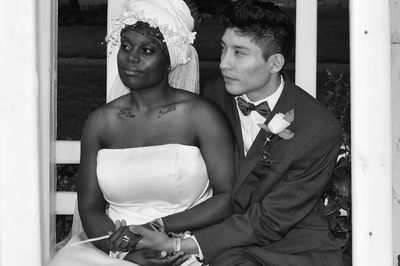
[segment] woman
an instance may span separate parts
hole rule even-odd
[[[197,88],[198,69],[195,60],[195,51],[191,44],[194,38],[192,17],[186,4],[181,0],[129,0],[121,16],[115,22],[115,29],[107,39],[115,44],[120,43],[117,59],[119,76],[114,86],[114,91],[119,91],[124,86],[130,89],[130,93],[118,98],[94,111],[85,122],[81,142],[81,157],[78,184],[78,204],[84,230],[89,238],[104,236],[118,229],[110,238],[88,243],[78,243],[83,239],[76,234],[63,249],[58,252],[50,265],[130,265],[147,254],[128,252],[134,241],[134,235],[128,230],[128,225],[147,224],[156,219],[166,232],[184,232],[219,222],[230,214],[231,187],[233,182],[233,141],[229,127],[222,114],[207,100],[191,92]],[[187,259],[178,253],[167,260],[178,262]],[[126,251],[114,253],[114,249]]]

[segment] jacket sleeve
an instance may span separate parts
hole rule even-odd
[[[255,245],[264,246],[282,239],[293,227],[307,216],[319,201],[326,186],[332,174],[337,158],[341,137],[341,130],[339,124],[335,124],[322,130],[315,131],[315,135],[307,138],[300,153],[292,156],[294,157],[286,171],[280,173],[273,173],[279,176],[272,177],[278,180],[264,197],[259,201],[254,203],[242,214],[234,214],[221,223],[193,232],[202,250],[207,263],[223,251],[231,247]]]

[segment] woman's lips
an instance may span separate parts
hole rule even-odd
[[[123,69],[123,72],[127,75],[137,75],[143,73],[139,70],[135,69]]]

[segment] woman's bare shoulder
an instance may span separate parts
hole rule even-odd
[[[103,129],[109,126],[117,121],[117,115],[120,110],[126,105],[127,100],[125,97],[121,97],[113,101],[103,105],[97,108],[90,113],[85,123],[85,127],[94,127],[96,130]]]
[[[226,143],[230,144],[232,141],[232,133],[228,121],[222,111],[218,107],[217,105],[201,95],[189,95],[181,104],[183,112],[181,113],[184,118],[181,122],[186,124],[186,127],[191,128],[198,140],[202,143],[213,143],[217,142],[226,144]]]
[[[211,101],[204,97],[198,94],[193,93],[185,91],[179,90],[179,93],[177,98],[177,102],[187,107],[192,108],[200,108],[213,109],[216,107],[215,106]]]
[[[205,124],[218,122],[218,123],[222,120],[226,120],[223,114],[220,110],[215,103],[200,95],[188,92],[182,93],[182,97],[179,102],[179,105],[181,109],[188,118],[193,121],[200,121]]]

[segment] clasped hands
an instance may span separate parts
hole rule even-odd
[[[159,231],[154,231],[154,227],[151,226],[150,223],[143,225],[127,225],[125,220],[117,220],[115,224],[115,232],[109,232],[108,247],[112,251],[130,252],[125,256],[124,260],[130,261],[144,266],[169,265],[176,266],[181,264],[191,256],[185,254],[181,251],[173,253],[173,247],[172,240],[166,233]]]

